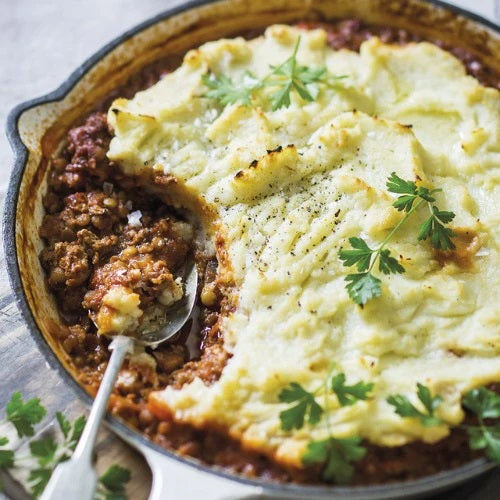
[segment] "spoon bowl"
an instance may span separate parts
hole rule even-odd
[[[189,263],[185,272],[184,285],[185,290],[182,299],[172,305],[168,312],[165,324],[159,330],[141,333],[139,337],[132,338],[138,344],[155,348],[163,342],[175,336],[184,325],[190,317],[193,311],[196,300],[196,295],[198,283],[198,275],[195,263]]]

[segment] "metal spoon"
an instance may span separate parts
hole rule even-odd
[[[97,474],[92,464],[93,450],[101,421],[105,413],[109,397],[126,354],[133,351],[134,342],[147,346],[155,347],[175,335],[189,319],[194,307],[198,281],[198,275],[195,264],[191,264],[186,274],[184,298],[169,312],[167,322],[158,332],[150,332],[139,338],[124,336],[115,336],[109,346],[112,353],[103,378],[83,432],[74,453],[70,459],[58,465],[55,469],[42,495],[40,500],[93,500],[97,484]]]

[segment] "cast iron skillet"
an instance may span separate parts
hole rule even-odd
[[[500,27],[478,16],[439,1],[409,0],[358,0],[351,2],[336,0],[193,0],[154,17],[123,34],[105,46],[82,65],[54,92],[19,105],[10,112],[7,124],[7,133],[16,158],[6,199],[3,223],[4,242],[9,276],[17,304],[37,345],[49,363],[71,387],[77,396],[89,404],[91,399],[72,375],[67,357],[48,334],[59,326],[57,310],[53,300],[46,291],[38,256],[42,244],[37,234],[43,213],[41,198],[45,188],[46,158],[56,150],[68,127],[76,120],[89,112],[91,105],[143,65],[165,54],[184,51],[205,41],[278,22],[289,22],[310,17],[358,17],[367,22],[405,27],[425,35],[443,39],[466,47],[480,56],[487,65],[499,68]],[[460,467],[412,481],[364,487],[310,486],[270,483],[238,477],[188,458],[181,457],[156,445],[122,423],[119,419],[108,417],[107,422],[110,428],[145,456],[153,472],[153,489],[151,498],[202,498],[206,500],[228,498],[254,498],[264,495],[277,498],[317,498],[348,497],[352,500],[425,496],[456,486],[492,468],[485,459],[478,459]]]

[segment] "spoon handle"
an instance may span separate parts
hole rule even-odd
[[[68,461],[62,463],[56,467],[48,484],[43,493],[41,500],[93,500],[97,482],[97,475],[92,464],[92,454],[100,424],[106,410],[109,397],[126,354],[133,349],[133,341],[130,337],[116,336],[108,347],[112,352],[103,378],[83,432],[73,455]]]

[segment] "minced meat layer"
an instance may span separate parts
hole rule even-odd
[[[190,248],[171,231],[172,224],[184,216],[166,205],[143,185],[144,181],[123,176],[117,166],[109,162],[106,155],[112,135],[102,111],[116,96],[129,96],[153,84],[165,73],[172,69],[179,58],[169,58],[155,63],[134,76],[122,87],[113,92],[83,123],[69,131],[64,149],[51,163],[44,205],[46,213],[39,233],[47,245],[40,256],[48,288],[55,295],[64,327],[53,333],[72,360],[80,381],[92,393],[96,393],[109,358],[108,339],[98,335],[88,313],[98,309],[102,292],[118,274],[120,283],[139,293],[142,307],[154,302],[161,292],[163,277],[170,271],[178,271],[188,258],[194,257],[201,275],[199,290],[201,298],[204,290],[210,290],[210,300],[198,300],[199,315],[196,324],[188,323],[173,341],[154,350],[146,349],[146,355],[155,362],[146,362],[139,355],[124,364],[111,400],[111,411],[161,446],[245,476],[285,482],[321,483],[319,467],[299,470],[278,466],[265,456],[242,449],[239,443],[214,430],[199,430],[169,421],[160,421],[147,408],[147,394],[171,384],[178,387],[198,376],[208,384],[218,379],[229,357],[224,349],[219,320],[232,306],[217,284],[217,260],[207,257],[200,249]],[[370,484],[415,478],[458,466],[476,457],[477,453],[470,450],[465,432],[454,429],[449,437],[434,445],[416,443],[396,448],[382,448],[367,444],[368,452],[365,458],[356,464],[355,484]],[[303,28],[321,27],[327,30],[329,43],[334,49],[346,48],[357,50],[363,41],[376,34],[386,42],[405,44],[422,38],[403,29],[364,26],[359,20],[346,20],[333,23],[304,22],[299,24]],[[500,88],[500,78],[465,50],[448,46],[437,40],[430,40],[463,60],[468,72],[485,85]],[[130,213],[140,211],[141,223],[129,220]]]

